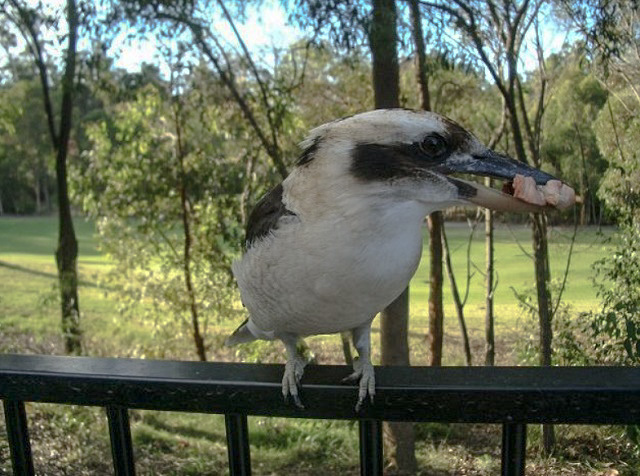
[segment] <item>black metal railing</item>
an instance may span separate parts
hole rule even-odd
[[[608,424],[640,424],[640,368],[618,367],[559,367],[543,368],[521,367],[376,367],[377,390],[375,404],[368,404],[357,414],[354,409],[356,391],[353,385],[341,385],[340,380],[351,371],[346,366],[310,366],[305,370],[302,392],[305,410],[283,403],[281,391],[282,365],[211,363],[22,355],[0,355],[0,397],[3,403],[14,475],[34,475],[24,402],[43,402],[105,407],[108,419],[115,475],[135,475],[135,467],[128,414],[128,408],[225,414],[230,475],[247,475],[251,473],[247,415],[354,420],[359,420],[361,475],[381,475],[383,466],[381,421],[499,423],[503,424],[502,475],[523,475],[525,466],[526,423]]]

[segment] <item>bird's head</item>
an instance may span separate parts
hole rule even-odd
[[[517,176],[531,177],[536,185],[544,185],[551,180],[555,180],[553,176],[487,148],[471,133],[453,121],[435,113],[400,109],[388,109],[367,112],[329,123],[314,129],[302,144],[304,150],[297,167],[301,173],[315,174],[314,180],[331,180],[346,176],[363,193],[380,193],[424,203],[426,207],[434,210],[457,204],[472,204],[505,211],[540,211],[544,206],[533,204],[497,190],[455,177],[454,173],[499,178],[509,183]]]

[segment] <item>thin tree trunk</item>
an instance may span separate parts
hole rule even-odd
[[[583,227],[587,222],[587,214],[590,218],[592,213],[588,213],[591,207],[590,190],[587,172],[586,158],[584,151],[584,146],[581,132],[577,123],[573,123],[577,134],[578,135],[582,168],[580,178],[580,193],[583,199],[581,204],[580,215],[580,223]]]
[[[191,259],[192,240],[189,202],[186,187],[186,178],[184,164],[184,159],[185,153],[182,142],[182,132],[179,105],[174,105],[174,116],[176,132],[176,151],[178,159],[180,175],[180,180],[179,189],[184,240],[183,257],[183,271],[185,282],[185,288],[189,302],[189,308],[191,316],[192,333],[197,355],[200,361],[206,361],[207,359],[203,336],[200,329],[200,323],[196,297],[196,292],[192,277],[191,266]]]
[[[493,211],[487,208],[485,211],[485,235],[486,257],[486,275],[485,279],[486,283],[485,314],[485,365],[492,366],[495,364],[495,342],[493,294],[494,296],[494,234]],[[489,188],[491,185],[491,178],[488,178],[484,181]]]
[[[546,215],[542,213],[534,213],[532,217],[535,275],[538,303],[539,326],[540,330],[539,340],[540,352],[540,366],[551,366],[552,360],[552,335],[551,296],[549,288],[550,272],[548,254],[547,227]],[[543,425],[542,439],[543,451],[547,454],[551,453],[555,444],[555,437],[552,425]]]
[[[190,226],[190,213],[185,184],[183,175],[180,187],[180,193],[182,217],[184,237],[184,259],[183,268],[186,290],[189,301],[189,307],[191,316],[192,328],[192,332],[197,355],[200,361],[207,361],[205,343],[200,328],[199,315],[197,305],[195,287],[193,283],[191,269],[191,254],[192,240]]]
[[[38,176],[36,173],[36,176],[34,186],[34,191],[36,206],[36,214],[40,214],[42,209],[40,193],[40,181]]]
[[[431,365],[442,365],[443,320],[444,316],[442,296],[443,277],[442,264],[442,234],[445,227],[442,212],[433,212],[428,218],[430,254],[429,300],[428,304],[429,312],[429,341],[431,360]],[[416,72],[416,79],[421,91],[421,106],[423,110],[430,111],[431,109],[425,46],[419,4],[417,0],[410,0],[410,10],[412,30],[412,35],[416,50],[417,67]]]
[[[442,299],[442,281],[443,277],[442,264],[443,253],[441,240],[443,224],[443,217],[441,212],[435,212],[428,216],[428,226],[430,235],[429,248],[430,252],[429,313],[429,332],[430,366],[442,366],[443,331],[443,321],[444,317]]]
[[[69,28],[65,70],[62,82],[62,100],[60,116],[60,128],[56,148],[56,173],[58,192],[59,232],[56,259],[58,271],[61,300],[62,324],[66,352],[70,354],[80,354],[82,350],[80,324],[80,317],[77,288],[78,284],[77,263],[78,245],[73,224],[67,184],[67,161],[68,147],[72,121],[73,94],[76,58],[76,48],[78,21],[75,0],[67,0],[67,16]]]
[[[47,173],[45,176],[43,190],[44,197],[45,209],[47,213],[50,213],[52,209],[51,200],[49,189],[49,177]]]
[[[394,0],[372,0],[372,20],[369,35],[372,59],[373,84],[375,108],[391,108],[399,106],[399,71],[397,53],[396,8]],[[409,365],[408,330],[409,308],[409,292],[407,288],[400,296],[381,313],[380,321],[381,333],[381,365]],[[389,435],[393,449],[391,457],[399,472],[406,474],[416,473],[417,463],[415,457],[415,437],[413,423],[385,423],[385,432]]]
[[[464,316],[464,303],[460,297],[460,296],[453,269],[450,256],[450,251],[444,227],[442,230],[442,242],[444,257],[445,268],[451,285],[453,298],[461,331],[466,364],[468,366],[472,366],[472,357],[468,333]]]
[[[421,91],[421,106],[423,110],[430,111],[431,109],[430,94],[428,82],[428,71],[426,59],[426,51],[419,4],[418,0],[411,0],[409,5],[411,18],[412,32],[412,36],[416,50],[416,58],[417,62],[416,73],[416,79]]]
[[[494,294],[495,287],[494,280],[494,215],[491,209],[485,208],[485,251],[486,257],[485,282],[485,365],[492,366],[495,364],[495,339]],[[508,114],[504,97],[503,104],[501,122],[499,126],[495,131],[489,142],[488,147],[493,150],[504,134]],[[485,179],[485,186],[491,188],[492,184],[491,176]]]

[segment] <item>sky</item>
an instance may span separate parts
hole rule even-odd
[[[246,22],[237,22],[236,26],[248,48],[252,51],[257,51],[274,46],[278,48],[284,48],[300,38],[302,32],[287,23],[287,16],[279,0],[265,0],[259,9],[254,5],[248,6],[246,14]],[[157,63],[155,56],[155,45],[153,41],[135,41],[130,43],[126,40],[127,32],[122,32],[114,42],[113,49],[120,52],[120,57],[115,61],[115,65],[132,71],[139,70],[142,63]],[[235,45],[234,35],[228,23],[222,19],[214,24],[214,30],[219,33],[231,43]]]
[[[236,25],[249,49],[262,57],[265,63],[269,64],[269,58],[265,57],[265,52],[274,47],[281,49],[286,47],[301,37],[303,32],[287,23],[287,14],[281,4],[281,0],[263,0],[258,8],[255,4],[247,8],[245,20]],[[132,71],[138,71],[143,63],[157,64],[162,63],[156,56],[157,46],[153,39],[140,39],[128,40],[127,35],[136,31],[124,30],[115,38],[110,54],[116,57],[114,65]],[[542,36],[546,54],[560,50],[569,35],[559,30],[554,24],[549,21],[542,26]],[[236,45],[231,27],[225,20],[221,19],[214,24],[214,30],[220,33],[232,45]],[[522,55],[522,67],[527,71],[535,69],[537,64],[534,48],[527,48]],[[49,9],[61,11],[64,7],[66,0],[44,0]],[[88,48],[88,44],[84,45],[80,41],[79,48]],[[3,61],[4,51],[0,51],[0,61]],[[168,69],[161,66],[161,71]],[[38,0],[30,0],[35,4]]]

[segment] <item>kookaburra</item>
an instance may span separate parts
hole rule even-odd
[[[403,292],[418,266],[422,250],[422,224],[429,213],[454,205],[476,205],[504,211],[538,211],[546,207],[565,207],[573,203],[573,190],[550,175],[487,148],[472,134],[451,120],[431,112],[391,109],[371,111],[325,124],[314,129],[302,143],[302,154],[289,176],[259,201],[249,218],[246,237],[246,253],[232,266],[249,318],[227,339],[229,345],[260,339],[282,340],[288,355],[281,389],[286,400],[290,394],[296,405],[301,406],[298,389],[306,362],[297,351],[297,341],[304,336],[350,331],[359,356],[348,379],[359,381],[358,411],[368,394],[373,401],[375,390],[374,369],[371,362],[371,324],[375,316]],[[467,174],[504,179],[514,194],[504,193],[451,175]]]

